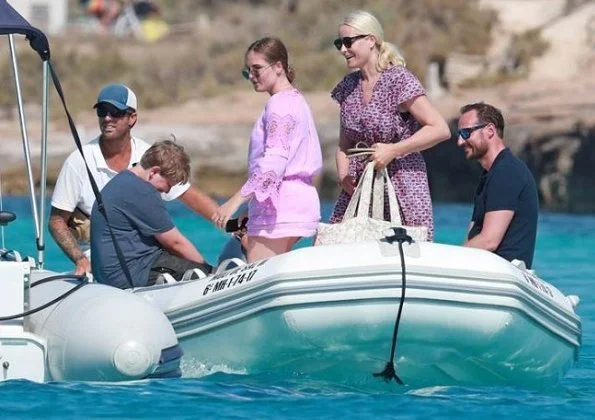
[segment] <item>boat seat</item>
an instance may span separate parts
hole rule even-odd
[[[155,284],[172,284],[177,283],[180,281],[188,281],[206,278],[208,276],[201,269],[196,268],[194,269],[187,270],[179,281],[175,278],[169,273],[161,273],[157,278]]]
[[[155,282],[156,285],[165,284],[170,284],[177,283],[176,279],[170,274],[168,273],[161,273],[157,278]]]
[[[208,275],[201,270],[197,268],[187,270],[182,277],[180,281],[188,281],[206,278],[207,276]]]
[[[222,261],[221,262],[217,268],[215,274],[217,274],[227,270],[245,265],[246,265],[246,261],[240,258],[234,257],[233,258],[229,258]]]

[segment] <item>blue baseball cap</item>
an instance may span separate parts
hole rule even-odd
[[[101,89],[97,98],[97,102],[94,106],[95,109],[100,103],[108,103],[121,110],[131,109],[136,111],[137,107],[137,98],[133,91],[124,84],[108,84]]]

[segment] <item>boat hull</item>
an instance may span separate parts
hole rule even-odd
[[[383,369],[390,356],[393,331],[403,284],[397,246],[384,243],[368,243],[300,249],[266,261],[242,267],[198,281],[140,289],[135,292],[161,309],[168,317],[184,350],[183,372],[184,376],[198,376],[220,370],[241,373],[304,376],[358,385],[379,382],[372,374]],[[439,244],[423,243],[405,246],[406,290],[395,358],[397,373],[404,382],[412,386],[445,385],[512,385],[539,387],[558,383],[575,362],[580,347],[581,325],[570,301],[550,284],[488,252]]]

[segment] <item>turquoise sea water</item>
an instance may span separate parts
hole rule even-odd
[[[581,301],[578,311],[583,321],[583,344],[579,361],[559,386],[539,391],[500,387],[436,387],[420,389],[392,386],[382,390],[353,389],[334,383],[283,377],[274,373],[258,376],[217,373],[198,379],[156,380],[122,384],[68,383],[37,384],[24,381],[0,382],[0,419],[49,417],[54,418],[248,418],[252,419],[269,418],[495,418],[517,417],[536,418],[593,418],[595,414],[595,216],[544,213],[540,217],[537,246],[534,267],[541,277],[557,286],[563,293],[580,295]],[[170,209],[177,225],[213,263],[227,237],[179,205],[172,205]],[[35,256],[32,220],[27,198],[3,198],[4,209],[17,213],[18,219],[5,229],[5,246]],[[435,207],[436,241],[456,244],[462,241],[471,211],[469,206],[439,203]],[[46,232],[46,267],[55,270],[67,270],[71,267]],[[327,218],[331,206],[327,203],[324,207],[324,214]]]

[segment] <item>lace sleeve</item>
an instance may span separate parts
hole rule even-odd
[[[270,203],[276,206],[279,190],[286,168],[291,147],[291,143],[294,137],[297,124],[296,120],[292,114],[281,115],[271,112],[266,115],[265,127],[265,146],[263,155],[260,157],[255,170],[241,189],[242,196],[252,195],[254,199],[260,202],[270,199]]]
[[[252,174],[244,185],[241,190],[241,196],[247,196],[252,195],[253,198],[259,202],[263,202],[267,200],[276,207],[278,199],[280,186],[282,179],[273,170],[263,173],[259,171]]]
[[[265,124],[265,156],[268,152],[285,154],[289,152],[291,143],[296,126],[296,121],[293,115],[289,114],[285,115],[280,115],[272,112],[268,117]]]

